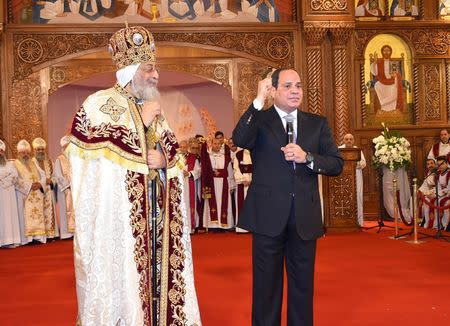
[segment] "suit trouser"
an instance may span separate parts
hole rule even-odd
[[[259,234],[253,233],[253,287],[252,326],[281,326],[281,312],[283,293],[284,263],[285,261],[288,281],[287,326],[313,326],[314,266],[315,262],[316,240],[305,241],[300,238],[296,230],[294,211],[293,203],[288,223],[282,233],[275,237],[271,237]]]

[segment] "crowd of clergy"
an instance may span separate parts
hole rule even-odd
[[[212,139],[206,139],[200,135],[187,140],[180,141],[179,152],[185,156],[186,162],[184,174],[185,178],[184,186],[185,202],[191,233],[214,231],[235,231],[239,233],[248,232],[236,226],[239,218],[239,212],[242,207],[247,191],[252,179],[252,166],[250,154],[248,150],[237,148],[231,138],[225,139],[223,132],[217,131]]]
[[[44,243],[55,238],[65,239],[73,237],[74,223],[74,216],[70,190],[70,169],[66,158],[62,154],[53,162],[47,158],[47,143],[41,138],[35,138],[31,144],[25,140],[20,140],[17,145],[17,158],[13,160],[6,159],[6,143],[0,140],[0,247],[15,247],[34,242]],[[64,148],[68,143],[68,137],[63,137],[60,144]]]
[[[6,144],[0,139],[0,247],[15,247],[33,242],[45,243],[52,239],[67,239],[73,236],[75,222],[70,185],[70,167],[63,152],[70,139],[66,136],[61,139],[61,153],[53,163],[48,157],[46,142],[41,138],[34,139],[31,145],[27,140],[20,140],[17,145],[17,159],[11,160],[6,159]],[[179,142],[179,153],[185,157],[184,201],[191,233],[222,231],[248,232],[237,226],[240,211],[252,179],[252,165],[250,151],[235,147],[231,138],[226,139],[221,131],[217,131],[213,137],[207,139],[200,135]],[[425,178],[418,191],[419,213],[422,227],[448,229],[450,218],[450,155],[449,132],[444,128],[440,133],[440,142],[433,145],[426,160]],[[361,150],[361,158],[356,167],[357,207],[358,224],[363,227],[363,180],[362,171],[366,166],[366,161]],[[354,135],[348,134],[343,137],[341,148],[355,147]]]
[[[425,228],[432,228],[444,230],[450,230],[449,222],[450,218],[450,174],[449,170],[450,154],[450,135],[447,129],[440,130],[440,141],[432,146],[426,160],[425,177],[423,182],[418,190],[419,212],[419,216],[422,221],[421,225]]]
[[[70,139],[66,136],[61,139],[61,155],[53,162],[48,158],[46,142],[41,138],[34,139],[31,145],[27,140],[20,140],[17,145],[17,158],[12,160],[6,158],[6,143],[0,140],[0,247],[12,248],[30,243],[43,243],[55,239],[67,239],[73,237],[75,218],[72,204],[70,169],[64,150]],[[232,139],[225,139],[223,132],[217,131],[209,140],[199,135],[190,139],[180,141],[178,152],[185,157],[184,199],[191,233],[228,230],[243,233],[247,231],[236,227],[239,212],[251,181],[252,168],[249,150],[238,149],[233,143]]]

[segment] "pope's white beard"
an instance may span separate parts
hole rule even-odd
[[[6,158],[7,157],[3,154],[0,154],[0,166],[5,166],[7,161]]]
[[[131,84],[131,88],[133,92],[138,98],[143,100],[146,101],[159,101],[160,97],[160,94],[156,86],[157,82],[150,82],[146,83],[143,79],[136,75],[132,78]]]

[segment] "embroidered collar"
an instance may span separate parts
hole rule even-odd
[[[120,94],[128,99],[133,101],[136,104],[141,105],[143,104],[143,100],[137,98],[132,95],[124,88],[117,83],[114,85],[114,89]]]

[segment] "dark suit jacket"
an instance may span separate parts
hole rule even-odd
[[[295,214],[297,230],[300,237],[305,240],[313,240],[324,234],[318,185],[318,173],[334,177],[342,172],[343,160],[332,137],[326,118],[298,110],[297,115],[297,144],[307,152],[311,152],[314,156],[313,170],[304,164],[297,164],[294,170],[292,162],[285,160],[281,147],[286,145],[286,133],[279,115],[274,107],[264,111],[258,111],[251,105],[247,111],[243,114],[233,132],[233,140],[236,145],[250,150],[253,167],[252,181],[240,216],[238,226],[253,232],[269,236],[279,235],[287,224],[293,196],[295,201]]]

